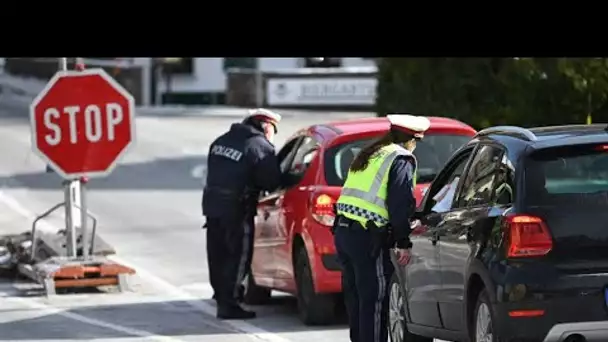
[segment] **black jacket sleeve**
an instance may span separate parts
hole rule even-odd
[[[402,248],[407,248],[411,247],[409,236],[411,230],[410,225],[410,220],[416,208],[416,201],[412,190],[413,178],[413,165],[411,161],[403,155],[395,159],[392,164],[389,173],[387,189],[387,206],[389,217],[397,247]]]
[[[267,141],[263,138],[257,137],[250,141],[248,148],[248,153],[250,153],[251,157],[250,159],[253,165],[253,180],[257,189],[268,191],[273,191],[281,185],[280,181],[281,177],[280,164],[275,152],[274,147]]]

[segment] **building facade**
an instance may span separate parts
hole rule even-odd
[[[296,72],[300,69],[308,68],[319,71],[329,68],[351,68],[376,66],[373,59],[356,57],[342,58],[319,57],[313,58],[298,57],[288,58],[187,58],[183,57],[169,58],[133,58],[83,57],[87,67],[104,67],[121,83],[136,96],[138,105],[182,104],[187,105],[218,105],[225,104],[228,81],[228,69],[252,72],[259,70],[263,73],[272,73],[292,71]],[[32,77],[40,79],[46,79],[56,71],[57,61],[53,58],[12,58],[11,72],[18,72],[20,77]],[[6,58],[0,58],[0,71],[6,63]]]
[[[310,67],[362,67],[375,65],[374,60],[353,57],[355,58],[326,58],[325,63],[314,58],[183,58],[174,65],[166,64],[167,72],[162,71],[154,73],[150,77],[152,83],[150,97],[146,102],[159,104],[158,97],[162,97],[162,103],[204,105],[225,103],[227,83],[227,70],[231,68],[256,69],[259,62],[261,72],[268,72],[285,69],[294,69]],[[144,64],[153,65],[154,61],[149,59],[145,61],[138,61]]]

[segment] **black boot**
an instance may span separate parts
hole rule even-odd
[[[237,300],[239,303],[243,303],[244,301],[244,293],[245,289],[244,286],[242,286],[239,288],[239,292],[238,295]],[[216,301],[217,303],[217,297],[215,293],[214,293],[211,299]]]
[[[228,320],[233,319],[252,319],[256,317],[256,313],[252,311],[245,310],[239,305],[228,305],[230,306],[219,305],[217,311],[217,319],[224,319]]]
[[[239,303],[243,303],[244,302],[245,286],[240,284],[237,299],[237,300]]]

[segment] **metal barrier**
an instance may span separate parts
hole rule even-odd
[[[61,202],[52,207],[41,215],[37,216],[33,222],[32,227],[31,235],[32,239],[32,243],[30,249],[30,261],[33,262],[35,261],[35,251],[37,246],[36,231],[36,227],[38,222],[43,219],[47,217],[60,208],[64,207],[66,204],[65,202]],[[94,248],[95,240],[97,225],[97,218],[93,215],[87,211],[86,216],[92,220],[92,228],[91,241],[89,251],[89,255],[94,255]],[[81,209],[75,205],[75,209]],[[66,234],[68,233],[66,230]]]

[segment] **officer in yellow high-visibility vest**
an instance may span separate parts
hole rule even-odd
[[[343,288],[349,321],[351,342],[386,342],[388,338],[387,330],[389,281],[394,269],[390,261],[389,248],[394,247],[399,264],[405,264],[409,261],[411,244],[409,237],[410,229],[410,220],[415,208],[414,188],[415,184],[416,158],[412,153],[416,146],[416,141],[422,139],[424,132],[430,127],[430,121],[424,117],[408,115],[387,115],[391,127],[387,134],[362,150],[352,162],[344,185],[336,206],[337,217],[334,225],[335,243],[343,275]],[[390,241],[395,245],[389,246],[387,237],[388,226],[392,232]]]

